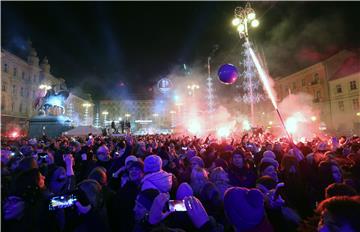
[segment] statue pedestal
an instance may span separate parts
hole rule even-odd
[[[73,128],[71,125],[71,120],[67,117],[63,115],[55,116],[47,116],[40,115],[32,117],[29,121],[29,138],[40,137],[44,135],[45,135],[50,138],[54,138],[59,136],[64,132],[69,130]]]

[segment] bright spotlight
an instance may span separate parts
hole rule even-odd
[[[256,16],[255,12],[252,12],[247,15],[248,20],[254,20]]]
[[[245,31],[245,26],[242,24],[240,24],[237,28],[237,30],[241,33]]]
[[[286,120],[285,124],[286,128],[287,129],[289,133],[293,134],[297,131],[298,127],[298,120],[294,117],[290,117]]]
[[[238,18],[234,18],[232,21],[232,25],[234,26],[238,26],[240,23],[240,19]]]
[[[200,123],[196,120],[191,120],[188,125],[188,131],[193,134],[199,134],[201,132],[201,128]]]
[[[254,27],[258,27],[259,23],[260,22],[256,19],[255,18],[252,22],[251,20],[251,26]]]
[[[317,119],[317,117],[316,116],[312,116],[311,119],[314,123]]]

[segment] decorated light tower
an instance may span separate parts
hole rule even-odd
[[[213,84],[213,80],[211,76],[211,63],[210,65],[211,60],[215,53],[218,49],[218,45],[214,45],[213,49],[212,49],[211,53],[208,58],[208,62],[207,67],[208,71],[207,86],[207,91],[208,109],[208,113],[210,114],[210,118],[214,117],[213,116],[213,112],[215,111],[215,104],[214,100],[215,100]]]
[[[257,73],[256,68],[250,54],[249,50],[250,44],[249,42],[245,42],[243,45],[244,49],[244,60],[242,63],[244,68],[242,84],[239,86],[243,91],[243,95],[235,98],[235,100],[239,102],[243,102],[246,104],[250,104],[251,110],[251,122],[253,126],[255,121],[254,116],[255,115],[254,110],[254,104],[259,103],[260,101],[265,99],[265,97],[262,93]]]

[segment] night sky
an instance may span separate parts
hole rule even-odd
[[[68,86],[78,91],[89,92],[95,100],[120,97],[125,95],[134,96],[152,96],[151,88],[160,78],[168,75],[185,63],[190,67],[206,64],[206,60],[215,44],[219,48],[212,61],[217,65],[227,62],[238,63],[241,44],[236,31],[231,24],[234,8],[238,6],[244,6],[245,2],[1,2],[1,37],[2,47],[23,57],[26,52],[27,38],[31,40],[41,59],[46,55],[51,65],[51,71],[55,76],[64,78]],[[284,75],[312,64],[333,54],[342,49],[360,49],[360,29],[359,22],[360,2],[253,2],[252,6],[256,12],[260,23],[259,27],[250,31],[250,37],[258,51],[265,56],[269,71],[273,77]]]

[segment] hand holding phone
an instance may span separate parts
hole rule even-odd
[[[170,212],[181,211],[187,211],[184,200],[169,200],[168,204],[168,208]]]
[[[71,195],[67,195],[55,196],[50,199],[49,208],[49,210],[53,211],[54,210],[59,209],[72,207],[75,203],[77,201],[77,197],[73,194],[69,194]]]

